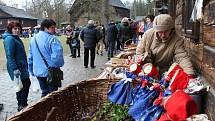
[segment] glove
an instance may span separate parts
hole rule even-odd
[[[21,74],[21,72],[17,69],[15,70],[14,71],[14,75],[15,77],[19,77]]]

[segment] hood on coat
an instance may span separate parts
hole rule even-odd
[[[2,36],[3,40],[10,36],[16,38],[16,39],[20,37],[18,35],[14,35],[8,32],[5,32]]]
[[[2,35],[3,41],[6,37],[11,36],[13,35],[8,32],[6,32]]]
[[[170,30],[174,28],[174,22],[171,16],[167,14],[161,14],[157,16],[156,16],[153,23],[153,27],[155,30],[156,31],[165,31]]]

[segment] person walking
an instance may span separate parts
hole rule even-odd
[[[71,54],[70,57],[74,57],[73,52],[72,44],[71,44],[73,33],[73,31],[71,25],[68,25],[66,28],[66,45],[67,43],[70,49]]]
[[[94,25],[94,21],[93,20],[89,20],[88,23],[87,27],[83,29],[80,33],[80,37],[81,39],[84,43],[84,64],[85,68],[88,68],[89,54],[89,50],[90,52],[90,64],[91,68],[95,68],[96,67],[94,63],[95,59],[95,51],[96,45],[101,38],[100,32],[96,29]]]
[[[3,42],[7,60],[7,69],[10,77],[13,82],[16,83],[15,81],[20,81],[15,79],[20,79],[23,86],[22,89],[20,86],[18,89],[16,93],[17,103],[18,101],[18,106],[17,110],[19,111],[26,107],[28,104],[27,102],[28,98],[29,90],[31,83],[29,77],[28,67],[27,58],[24,46],[22,41],[19,36],[20,35],[22,31],[22,27],[20,23],[16,22],[11,22],[7,25],[7,29],[6,31],[3,35]]]
[[[72,56],[73,58],[80,57],[80,44],[79,35],[80,31],[79,33],[79,28],[78,27],[74,27],[76,28],[74,29],[71,41],[71,44],[72,48],[71,46],[72,52]]]
[[[107,52],[107,47],[106,36],[105,38],[106,34],[106,30],[104,25],[102,23],[101,27],[102,25],[102,39],[104,46],[104,48]]]
[[[121,48],[121,44],[119,32],[121,24],[120,20],[119,22],[118,20],[115,24],[116,28],[117,28],[118,32],[116,43],[116,45],[117,43],[116,48],[119,52],[121,50],[120,46]],[[107,46],[108,46],[108,45],[107,44]]]
[[[119,29],[119,36],[121,44],[121,47],[123,50],[125,42],[131,39],[132,39],[132,32],[131,27],[130,27],[128,18],[124,17],[121,21],[122,24],[121,25]]]
[[[34,36],[31,40],[29,46],[29,53],[28,57],[29,67],[29,71],[32,76],[36,76],[37,80],[38,79],[40,87],[42,91],[41,97],[43,97],[47,95],[47,94],[57,90],[61,85],[61,83],[58,85],[54,85],[54,86],[48,83],[48,68],[58,68],[62,67],[64,65],[63,50],[62,46],[60,42],[56,37],[54,34],[55,34],[55,30],[56,24],[52,19],[46,19],[42,21],[41,26],[39,33]],[[45,60],[47,63],[47,65],[46,66]]]
[[[108,55],[108,59],[109,61],[112,56],[113,58],[113,53],[115,49],[115,45],[117,40],[118,31],[115,25],[115,23],[113,20],[108,24],[107,31],[107,35],[108,49],[108,53],[107,57]]]
[[[104,37],[103,39],[104,35],[103,32],[103,28],[99,22],[97,21],[94,25],[99,32],[101,37],[100,38],[100,39],[97,44],[96,47],[96,54],[99,55],[103,56],[103,52],[105,44],[104,43]]]

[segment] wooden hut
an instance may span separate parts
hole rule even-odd
[[[17,21],[21,23],[23,27],[33,28],[33,27],[37,25],[37,18],[33,17],[27,13],[27,12],[22,9],[20,9],[4,5],[0,4],[0,34],[2,34],[6,29],[7,24],[11,21]]]
[[[92,19],[100,22],[104,24],[105,25],[111,20],[120,20],[124,17],[129,17],[130,15],[130,10],[120,1],[122,0],[96,0],[98,1],[92,0],[75,0],[75,1],[71,8],[69,12],[70,16],[70,20],[71,24],[79,26],[83,25],[87,25],[86,24],[89,19]]]

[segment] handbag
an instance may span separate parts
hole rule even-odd
[[[50,86],[57,87],[61,87],[62,85],[61,80],[63,80],[63,72],[60,68],[50,67],[49,66],[46,60],[45,59],[45,58],[39,48],[38,44],[36,40],[36,36],[35,39],[36,46],[45,64],[48,69],[48,75],[47,82]]]
[[[77,47],[77,40],[76,39],[72,39],[71,43],[72,47]]]

